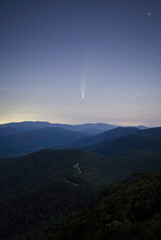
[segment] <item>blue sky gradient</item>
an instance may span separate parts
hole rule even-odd
[[[43,120],[53,122],[70,123],[75,124],[89,122],[102,122],[126,125],[135,125],[142,124],[150,126],[161,126],[161,120],[161,0],[155,0],[84,0],[14,0],[0,0],[0,28],[1,32],[0,57],[0,123],[15,121],[33,120]],[[82,99],[82,86],[84,95]]]

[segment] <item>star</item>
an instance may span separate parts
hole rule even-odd
[[[151,14],[152,13],[148,12],[148,16],[151,16]]]

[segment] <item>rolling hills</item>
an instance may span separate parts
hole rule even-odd
[[[68,179],[74,174],[76,180],[81,178],[85,180],[86,179],[89,184],[94,184],[94,179],[96,179],[96,182],[99,183],[111,182],[108,174],[106,169],[108,164],[107,163],[106,158],[88,152],[77,150],[57,150],[47,149],[43,150],[23,156],[15,158],[0,158],[0,193],[4,192],[9,191],[13,189],[16,190],[28,185],[35,183],[43,183],[48,180],[60,178],[63,182]],[[73,166],[79,163],[81,170],[81,175],[78,170],[78,169]],[[109,181],[106,180],[109,178]]]
[[[105,142],[100,146],[96,147],[96,150],[95,148],[94,152],[105,155],[109,155],[118,154],[123,152],[127,152],[136,150],[140,151],[144,151],[148,153],[159,154],[160,156],[161,152],[161,127],[157,127],[159,128],[153,128],[140,131],[133,134],[116,139],[113,141],[109,143],[110,142]]]
[[[42,149],[49,148],[56,148],[57,145],[59,145],[76,140],[77,139],[89,136],[89,134],[80,132],[66,130],[61,128],[53,127],[54,128],[49,127],[51,128],[42,128],[28,131],[18,134],[10,136],[0,137],[0,156],[3,157],[9,157],[18,156],[37,151]]]
[[[73,142],[65,144],[59,147],[61,148],[65,148],[65,149],[69,148],[76,149],[84,149],[89,150],[93,149],[99,145],[101,145],[105,142],[107,143],[112,141],[123,136],[124,136],[140,131],[138,128],[132,127],[117,127],[117,128],[110,130],[107,131],[97,135],[92,136],[85,138],[79,139]]]
[[[21,133],[21,130],[15,129],[17,128],[10,127],[4,126],[6,127],[0,127],[0,137],[9,136]]]
[[[161,173],[155,173],[161,170],[161,128],[156,128],[143,130],[139,130],[135,128],[117,128],[95,136],[83,137],[87,133],[71,131],[55,127],[38,129],[0,138],[0,145],[3,150],[6,143],[10,148],[5,151],[18,148],[19,144],[22,148],[27,148],[44,147],[55,144],[55,147],[63,142],[82,137],[82,139],[73,142],[75,143],[80,142],[83,144],[93,143],[92,146],[98,147],[91,152],[73,149],[56,150],[46,149],[23,156],[11,158],[0,158],[0,239],[5,240],[25,240],[30,239],[41,240],[86,239],[91,239],[102,240],[107,238],[112,239],[160,239],[160,197]],[[141,175],[148,172],[151,173],[144,176]],[[79,212],[74,212],[82,209],[86,209]],[[6,138],[6,142],[2,140]],[[70,217],[65,220],[68,215]]]

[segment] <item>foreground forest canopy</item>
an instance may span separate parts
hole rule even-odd
[[[157,173],[155,174],[148,174],[137,179],[134,177],[130,180],[124,183],[116,183],[108,188],[102,193],[101,200],[90,210],[78,213],[68,219],[66,224],[57,231],[53,239],[68,240],[76,238],[81,240],[86,239],[95,239],[99,240],[108,239],[150,239],[161,239],[161,173]]]
[[[140,239],[155,240],[161,238],[161,172],[159,173],[149,174],[139,177],[134,176],[130,179],[124,182],[112,184],[99,194],[94,200],[90,207],[82,211],[74,213],[68,217],[64,223],[57,225],[51,222],[45,224],[39,227],[30,233],[14,237],[15,240],[26,240],[30,239],[37,240],[66,240],[77,239],[84,240],[82,239],[100,240],[109,239],[120,240],[129,239],[133,240]]]

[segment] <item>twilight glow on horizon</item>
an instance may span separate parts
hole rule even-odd
[[[0,123],[23,121],[45,121],[75,124],[90,122],[102,122],[121,125],[134,125],[161,126],[161,0],[14,0],[0,0],[0,27],[1,33],[0,44]]]

